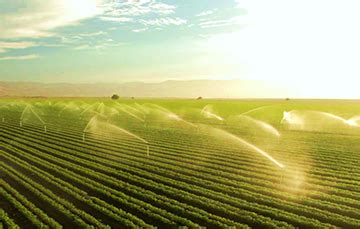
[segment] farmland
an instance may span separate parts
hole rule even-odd
[[[103,99],[2,99],[0,104],[0,223],[6,228],[26,227],[73,228],[93,227],[98,228],[176,228],[182,226],[193,228],[203,227],[212,228],[360,228],[360,116],[360,102],[348,100],[232,100],[132,99],[109,100]]]

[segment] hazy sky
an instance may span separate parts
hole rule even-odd
[[[56,82],[92,82],[161,81],[171,79],[257,79],[290,82],[310,94],[331,95],[342,97],[360,97],[357,86],[360,81],[360,15],[358,11],[360,4],[359,0],[184,0],[124,0],[0,0],[0,80]]]

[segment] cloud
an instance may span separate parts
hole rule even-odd
[[[41,37],[54,35],[53,34],[52,30],[62,26],[75,24],[84,19],[92,17],[102,12],[102,0],[49,0],[45,1],[33,0],[20,1],[6,0],[2,0],[0,3],[0,38],[6,38]]]
[[[87,44],[83,44],[85,45],[81,45],[74,47],[74,50],[80,50],[91,49],[95,49],[98,47],[94,46],[91,46]]]
[[[167,18],[162,18],[166,15],[172,14],[175,12],[176,6],[159,2],[155,0],[128,0],[123,2],[113,1],[109,2],[103,5],[104,13],[99,19],[106,21],[122,23],[127,22],[132,22],[137,23],[139,22],[144,25],[159,25],[174,24],[183,23],[183,20]],[[143,19],[149,16],[153,19]]]
[[[167,4],[158,2],[154,0],[126,0],[128,1],[119,2],[113,1],[109,3],[105,4],[104,3],[105,13],[103,13],[107,16],[111,16],[115,17],[120,16],[122,17],[127,16],[139,16],[151,13],[161,15],[166,15],[174,13],[176,8],[174,5]]]
[[[149,29],[150,26],[160,26],[179,25],[186,24],[187,20],[178,17],[174,18],[167,16],[168,15],[175,13],[176,6],[159,2],[155,0],[129,0],[125,1],[114,1],[104,4],[104,13],[98,19],[105,21],[121,23],[130,22],[134,25],[139,24],[146,26],[146,29],[132,29],[132,31],[136,33],[143,32]]]
[[[72,48],[75,50],[92,50],[101,51],[110,47],[116,47],[126,45],[126,43],[115,41],[113,39],[109,38],[105,38],[105,39],[86,40],[85,39],[83,43],[79,43],[75,46]]]
[[[104,21],[117,22],[121,23],[124,22],[129,22],[133,21],[133,19],[128,17],[115,17],[103,16],[99,18]]]
[[[31,55],[16,56],[12,56],[0,57],[0,61],[11,60],[27,60],[36,59],[40,57],[39,55],[33,54]]]
[[[209,11],[205,11],[200,13],[194,16],[198,17],[202,17],[210,15],[214,13],[212,10],[207,10]]]
[[[161,3],[157,3],[153,2],[150,6],[151,9],[159,14],[170,14],[174,13],[174,11],[176,7],[172,5]]]
[[[36,46],[37,44],[33,42],[1,42],[0,40],[0,49],[22,49],[30,47]]]
[[[133,29],[132,31],[136,33],[144,32],[148,30],[148,28],[142,28],[140,29]]]
[[[243,16],[238,16],[227,19],[219,20],[208,20],[200,22],[199,25],[202,28],[209,28],[218,27],[231,26],[238,25],[243,23]]]
[[[148,20],[144,19],[140,20],[140,23],[144,25],[161,26],[178,25],[186,24],[187,22],[187,20],[179,18],[173,18],[165,17],[167,18],[163,18],[147,19]]]
[[[0,53],[4,53],[12,49],[25,49],[31,47],[38,46],[39,44],[32,42],[4,42],[0,41]]]
[[[92,37],[104,35],[107,35],[108,33],[104,31],[97,31],[99,32],[88,33],[84,33],[78,34],[78,36],[83,37]]]
[[[108,33],[100,30],[100,31],[88,33],[81,33],[74,35],[70,35],[66,36],[66,35],[59,36],[57,37],[64,47],[64,45],[70,45],[75,44],[79,45],[81,43],[88,43],[89,41],[98,39],[99,36],[104,36],[108,35]]]
[[[183,20],[175,19],[160,19],[166,15],[175,13],[176,6],[152,0],[127,0],[123,1],[105,0],[49,0],[45,1],[37,0],[15,1],[11,0],[0,0],[0,39],[36,38],[57,36],[55,29],[66,26],[77,24],[83,20],[97,16],[104,21],[121,23],[130,22],[138,22],[139,18],[136,17],[150,16],[153,18],[159,18],[157,23],[166,24],[168,23],[173,24],[183,23]],[[4,49],[0,49],[0,52],[4,52]]]
[[[29,37],[34,38],[39,37],[54,36],[54,30],[59,27],[75,24],[82,20],[96,16],[101,15],[100,19],[105,21],[120,22],[129,22],[133,20],[131,17],[143,15],[151,13],[159,15],[165,15],[173,13],[176,7],[168,4],[158,2],[153,0],[125,1],[97,0],[49,0],[45,1],[33,0],[22,1],[2,0],[0,3],[0,38],[20,38]]]

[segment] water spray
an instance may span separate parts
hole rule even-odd
[[[360,126],[356,123],[357,119],[356,118],[352,118],[348,119],[348,120],[336,115],[326,112],[313,111],[321,114],[322,114],[326,116],[340,121],[347,125],[352,126],[358,127]]]
[[[360,116],[353,116],[355,117],[351,117],[351,118],[347,120],[347,124],[349,124],[351,126],[355,126],[360,127],[358,123],[356,123],[360,120]]]
[[[133,133],[117,126],[109,123],[97,121],[98,115],[94,115],[96,116],[93,116],[85,127],[83,131],[83,135],[82,136],[84,144],[86,140],[86,133],[90,132],[92,128],[95,128],[102,125],[103,128],[104,126],[104,129],[109,128],[112,130],[114,130],[123,133],[132,137],[146,144],[146,153],[148,157],[150,154],[150,147],[149,142]]]
[[[121,111],[134,118],[142,122],[145,122],[145,120],[139,117],[135,114],[127,109],[120,104],[118,102],[116,105]]]
[[[137,109],[133,107],[126,104],[122,104],[126,109],[130,110],[134,113],[137,113],[141,115],[145,115],[145,112]]]
[[[158,111],[164,115],[168,118],[172,120],[173,120],[185,123],[186,124],[193,127],[196,127],[196,125],[181,118],[181,117],[167,109],[156,104],[151,104],[151,106],[155,108]]]
[[[260,110],[268,108],[273,106],[275,105],[266,105],[268,106],[263,106],[255,108],[240,114],[241,115],[246,115],[254,112]]]
[[[65,110],[73,108],[74,109],[79,109],[79,107],[75,104],[73,102],[69,102],[71,103],[66,104],[60,111],[58,114],[58,117],[60,117]]]
[[[47,131],[46,124],[39,115],[35,112],[30,104],[28,105],[27,105],[23,111],[21,116],[20,119],[20,127],[24,126],[23,125],[23,121],[25,113],[29,110],[42,124],[44,126],[44,130],[45,132]]]
[[[58,117],[62,116],[61,115],[67,108],[70,104],[66,104],[60,111],[58,114]]]
[[[347,126],[356,127],[360,127],[360,125],[356,122],[358,119],[358,117],[354,117],[349,119],[346,119],[336,115],[327,112],[317,111],[303,111],[303,113],[300,113],[300,111],[293,110],[288,112],[286,111],[283,112],[283,117],[280,123],[283,124],[286,122],[291,125],[297,125],[301,127],[305,125],[305,118],[310,115],[314,115],[320,119],[319,116],[323,118],[325,117],[330,119],[333,121],[337,121]]]
[[[349,119],[350,120],[346,120],[345,123],[350,126],[359,127],[359,126],[355,120]]]
[[[284,111],[283,113],[283,117],[280,122],[280,124],[283,124],[284,122],[289,120],[291,116],[291,113],[287,111]]]
[[[263,150],[252,144],[241,138],[226,131],[221,129],[215,128],[210,128],[218,134],[222,136],[225,136],[238,142],[253,150],[263,156],[269,160],[274,164],[280,168],[284,169],[285,167],[284,165],[279,162],[266,152]]]
[[[147,152],[146,151],[147,156],[150,156],[150,147],[149,142],[135,134],[129,131],[112,124],[107,123],[106,125],[112,129],[118,131],[119,131],[128,135],[146,144],[146,148]]]
[[[92,117],[85,127],[83,131],[83,142],[85,142],[86,133],[88,130],[93,124],[96,120],[97,116],[98,115],[96,115]]]
[[[99,103],[95,103],[91,105],[88,105],[87,109],[86,107],[85,110],[81,112],[81,115],[85,114],[85,113],[98,104]]]
[[[144,106],[137,103],[135,103],[134,106],[135,106],[139,109],[136,109],[141,112],[144,116],[149,113],[148,108],[147,110]]]
[[[105,104],[104,103],[100,103],[98,107],[97,108],[97,112],[101,114],[102,115],[104,115],[105,111]]]
[[[224,121],[224,118],[220,117],[222,116],[217,115],[211,111],[212,109],[211,105],[207,105],[201,110],[201,114],[205,116],[207,118],[211,118],[216,119],[220,121]]]
[[[278,137],[282,136],[281,135],[279,131],[276,128],[269,124],[263,121],[259,120],[256,119],[249,116],[243,115],[239,115],[238,117],[244,118],[249,121],[260,127],[266,131]]]

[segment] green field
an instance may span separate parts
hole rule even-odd
[[[102,99],[2,99],[0,105],[0,222],[6,228],[30,228],[35,227],[66,228],[103,227],[122,228],[146,228],[150,227],[167,228],[187,227],[228,228],[360,228],[360,113],[360,101],[341,100],[238,100],[130,99],[110,100]]]

